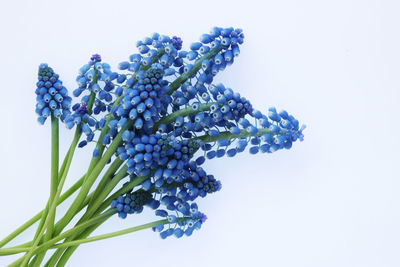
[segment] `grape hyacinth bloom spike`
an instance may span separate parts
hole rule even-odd
[[[79,87],[73,91],[74,97],[82,97],[79,101],[72,106],[72,114],[66,117],[65,122],[67,128],[70,129],[76,125],[81,128],[87,139],[80,143],[80,147],[84,146],[95,139],[95,132],[102,129],[105,125],[106,118],[108,115],[115,102],[118,88],[118,83],[125,81],[125,76],[112,71],[111,67],[108,63],[102,62],[102,57],[98,54],[91,55],[91,57],[89,62],[81,67],[78,75],[76,79]]]
[[[38,115],[38,122],[43,125],[47,118],[52,115],[64,122],[64,118],[70,114],[70,107],[72,98],[68,96],[68,90],[63,86],[62,82],[59,78],[59,75],[54,72],[52,68],[48,66],[49,65],[44,63],[39,65],[38,76],[37,89],[35,90],[36,96],[36,112]]]

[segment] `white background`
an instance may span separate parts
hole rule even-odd
[[[35,214],[46,202],[49,189],[50,152],[49,125],[41,127],[36,123],[34,91],[38,64],[45,61],[52,66],[70,90],[74,89],[77,70],[94,53],[100,53],[105,61],[115,67],[135,51],[135,41],[156,32],[183,37],[186,47],[214,25],[242,27],[246,35],[240,58],[217,78],[250,99],[255,107],[264,111],[270,106],[286,109],[308,126],[303,143],[296,143],[291,150],[268,155],[240,155],[235,158],[213,160],[206,164],[207,170],[223,181],[223,191],[199,201],[201,209],[207,213],[209,219],[202,229],[189,238],[163,240],[149,230],[113,239],[82,245],[72,257],[68,266],[268,266],[279,267],[362,266],[393,267],[400,266],[400,237],[399,104],[400,74],[399,1],[319,1],[173,1],[0,1],[0,86],[1,90],[0,173],[0,237],[4,236]],[[124,221],[114,217],[94,234],[110,232],[154,220],[154,216],[149,212],[141,216],[133,216]],[[86,170],[89,150],[79,150],[74,160],[67,187]],[[72,133],[61,127],[61,149],[64,154],[72,138]],[[11,244],[16,245],[32,237],[32,230]],[[0,257],[0,267],[9,263],[16,257]]]

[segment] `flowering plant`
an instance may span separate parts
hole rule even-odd
[[[51,125],[51,188],[48,203],[44,209],[1,241],[1,248],[37,221],[40,221],[33,240],[16,247],[0,249],[0,255],[25,254],[9,266],[40,266],[47,251],[55,249],[52,255],[44,266],[64,266],[72,254],[80,244],[99,240],[150,228],[159,233],[162,239],[173,235],[178,238],[184,235],[189,236],[207,220],[206,215],[199,211],[195,200],[221,190],[221,182],[201,167],[206,160],[225,156],[232,157],[248,148],[251,154],[274,152],[281,149],[290,149],[293,142],[303,139],[303,126],[291,115],[284,111],[277,112],[275,108],[269,108],[267,115],[253,108],[248,100],[224,85],[213,83],[214,77],[232,63],[239,54],[244,35],[241,29],[214,27],[210,34],[203,34],[199,42],[191,43],[189,52],[182,50],[182,40],[178,37],[170,37],[156,33],[137,42],[138,53],[130,55],[129,60],[119,63],[120,72],[116,72],[96,54],[92,56],[88,64],[82,66],[76,79],[79,87],[73,91],[73,99],[54,70],[46,64],[40,64],[36,91],[38,122],[44,125],[49,118]],[[91,233],[114,214],[124,219],[130,214],[140,214],[145,207],[153,209],[160,220],[113,233],[87,238]],[[89,154],[91,160],[86,172],[73,186],[62,193],[76,147],[83,148],[89,144],[94,145]],[[59,123],[76,130],[71,145],[60,167],[59,165]],[[57,206],[77,191],[79,191],[66,213],[55,223],[55,215]],[[65,230],[66,226],[84,209],[84,214],[72,228]]]

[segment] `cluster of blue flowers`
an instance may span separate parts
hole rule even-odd
[[[159,168],[152,178],[147,180],[142,184],[142,188],[132,193],[128,193],[113,200],[111,206],[117,210],[119,217],[126,218],[127,214],[138,213],[142,212],[144,205],[156,210],[155,215],[167,218],[170,224],[176,224],[171,229],[171,227],[163,231],[165,225],[159,225],[152,230],[160,232],[162,239],[174,234],[178,238],[185,234],[188,236],[192,234],[193,230],[199,229],[206,218],[204,214],[198,211],[198,206],[194,201],[199,197],[204,197],[208,194],[216,192],[221,189],[221,182],[215,179],[213,175],[209,175],[198,165],[198,160],[188,162],[175,171],[171,171],[171,167],[176,166],[174,162],[172,166],[169,164],[163,169]],[[179,217],[188,219],[179,221]],[[159,209],[160,206],[164,206],[164,209]],[[171,172],[176,174],[171,176]],[[164,176],[167,170],[167,176]],[[176,160],[172,159],[172,162]]]
[[[128,84],[127,88],[124,92],[120,106],[116,108],[114,125],[124,125],[121,121],[134,120],[133,129],[122,133],[123,145],[118,148],[117,155],[126,162],[132,180],[137,176],[148,177],[142,184],[142,190],[151,193],[152,197],[148,201],[158,216],[163,216],[176,225],[164,230],[162,225],[153,229],[160,232],[162,238],[172,235],[180,237],[185,233],[189,235],[202,224],[195,202],[196,198],[221,190],[221,183],[212,176],[207,174],[200,166],[205,160],[226,155],[230,157],[244,151],[250,143],[250,153],[266,152],[270,153],[283,148],[290,148],[292,143],[298,139],[302,139],[302,129],[296,119],[285,111],[278,113],[272,108],[266,116],[253,108],[250,102],[239,94],[221,84],[211,84],[215,75],[233,62],[234,58],[239,55],[239,46],[243,41],[244,36],[241,30],[230,28],[224,29],[216,27],[211,33],[202,35],[201,42],[191,44],[190,51],[178,51],[170,38],[156,34],[137,43],[140,54],[131,55],[131,62],[122,62],[119,67],[137,73]],[[173,120],[158,124],[161,119],[182,110],[188,110],[187,115],[175,116]],[[129,207],[124,210],[121,205],[117,209],[120,217],[125,218]],[[191,218],[190,227],[185,221],[177,222],[177,217]],[[158,76],[152,80],[147,73],[157,70]],[[200,147],[205,154],[192,160]],[[156,84],[159,89],[158,93],[153,93],[153,98],[148,97]],[[182,76],[186,78],[179,86],[174,85]],[[139,70],[140,66],[149,66],[148,72]],[[182,75],[174,80],[169,79],[172,75]],[[163,50],[151,50],[150,46]],[[156,209],[163,205],[166,209]]]
[[[120,70],[127,70],[134,73],[144,66],[148,66],[154,63],[154,59],[158,59],[160,64],[166,69],[166,74],[171,75],[175,72],[173,69],[167,69],[172,65],[181,65],[178,61],[178,52],[182,47],[182,40],[178,37],[175,36],[171,38],[165,35],[161,35],[157,33],[153,33],[152,37],[147,37],[142,40],[144,41],[138,41],[136,45],[138,49],[139,53],[133,54],[129,57],[129,61],[120,62],[119,66]],[[127,83],[134,82],[133,79]]]
[[[169,87],[168,86],[168,81],[163,79],[163,75],[164,69],[162,65],[157,63],[152,65],[147,71],[137,71],[135,78],[135,83],[131,85],[131,87],[126,88],[121,99],[121,105],[115,107],[111,112],[115,119],[119,121],[131,120],[135,120],[134,127],[137,130],[142,130],[147,133],[151,132],[153,126],[160,118],[160,114],[165,113],[170,102],[170,98],[168,96]]]
[[[113,97],[111,93],[114,89],[113,81],[119,78],[119,74],[111,71],[111,66],[107,63],[101,62],[101,56],[96,54],[91,57],[91,59],[88,64],[86,64],[80,68],[79,73],[76,79],[79,87],[73,91],[73,96],[78,97],[85,92],[89,93],[82,97],[82,102],[87,103],[90,101],[90,92],[93,92],[96,96],[94,103],[93,113],[97,115],[101,112],[105,112],[107,110],[107,106],[113,101]],[[75,105],[75,110],[79,106]]]
[[[80,101],[72,106],[73,113],[66,117],[65,122],[67,128],[70,129],[77,125],[81,128],[82,132],[86,135],[86,139],[79,143],[79,147],[83,147],[89,142],[93,141],[95,135],[95,131],[103,128],[106,122],[106,118],[110,112],[116,98],[115,95],[117,96],[122,94],[122,88],[115,85],[124,82],[126,78],[125,75],[112,72],[109,64],[102,61],[101,56],[95,53],[91,58],[89,62],[80,68],[79,73],[76,79],[79,87],[73,91],[73,94],[76,98],[82,96]]]
[[[215,75],[233,63],[240,53],[239,46],[244,42],[244,35],[241,29],[214,27],[210,33],[201,35],[200,42],[192,43],[188,51],[182,49],[183,42],[178,36],[171,37],[156,33],[136,43],[139,53],[130,55],[129,61],[120,62],[119,68],[123,73],[112,72],[108,63],[102,63],[99,55],[94,55],[89,63],[81,68],[77,80],[79,87],[73,93],[75,97],[84,95],[80,101],[72,107],[72,113],[65,112],[64,120],[68,128],[79,127],[86,136],[86,140],[79,143],[81,147],[94,140],[96,131],[102,129],[107,130],[99,141],[102,145],[107,146],[117,141],[116,137],[120,136],[115,154],[127,166],[127,173],[132,181],[141,178],[141,188],[118,197],[111,205],[118,213],[121,218],[126,218],[128,214],[140,213],[146,205],[155,210],[157,216],[165,217],[170,224],[165,230],[163,224],[153,228],[161,237],[191,235],[194,229],[199,229],[206,219],[205,215],[199,211],[195,201],[199,197],[204,197],[221,189],[221,182],[205,171],[201,165],[208,159],[219,158],[225,156],[232,157],[248,148],[250,154],[271,153],[281,149],[289,149],[296,140],[302,141],[304,127],[294,117],[284,110],[279,112],[274,108],[270,108],[266,115],[255,109],[247,99],[222,84],[213,84]],[[40,105],[38,114],[45,118],[47,114]],[[47,77],[47,66],[44,66],[41,77]],[[41,88],[47,86],[44,80],[37,85]],[[92,156],[100,156],[97,147]],[[39,88],[40,97],[38,101],[45,97]],[[70,98],[64,97],[64,102],[71,102]],[[61,91],[66,89],[57,84]]]
[[[168,214],[165,210],[157,210],[156,215],[167,219],[169,223],[168,225],[168,229],[164,229],[165,225],[161,224],[155,227],[153,227],[153,231],[160,232],[160,237],[163,239],[173,235],[178,238],[180,238],[184,235],[188,236],[192,235],[193,231],[200,229],[203,223],[207,220],[207,216],[202,212],[198,211],[196,203],[192,203],[190,207],[189,218],[191,219],[180,220],[176,216],[172,214]]]
[[[126,218],[127,214],[142,213],[144,205],[148,205],[151,207],[156,208],[159,206],[159,202],[153,199],[151,193],[147,191],[143,190],[138,190],[133,193],[128,193],[123,196],[119,196],[117,199],[112,201],[111,207],[116,209],[120,218]]]
[[[199,167],[195,161],[191,161],[179,174],[181,182],[166,183],[160,187],[156,183],[156,193],[154,194],[154,198],[159,198],[161,205],[165,206],[165,209],[157,209],[154,213],[158,216],[167,218],[170,223],[175,225],[164,230],[164,224],[153,228],[154,231],[158,231],[163,239],[174,234],[178,239],[184,235],[190,236],[195,229],[200,229],[201,226],[207,218],[204,214],[198,211],[198,205],[194,202],[199,196],[204,198],[207,194],[216,192],[221,189],[221,183],[215,179],[212,175],[207,175],[205,171],[200,167]],[[179,217],[184,218],[189,218],[189,220],[177,221]]]
[[[200,59],[204,57],[201,63],[202,72],[196,72],[192,75],[198,75],[198,83],[201,85],[205,83],[210,84],[217,73],[223,70],[234,62],[234,57],[239,56],[240,52],[239,46],[244,42],[244,35],[241,29],[234,29],[233,27],[227,28],[214,27],[210,33],[211,34],[203,34],[200,39],[200,42],[195,42],[191,44],[190,51],[181,51],[179,54],[179,58],[188,60],[189,62],[179,69],[179,73],[189,72],[192,71],[196,63]]]
[[[180,140],[172,134],[158,133],[147,135],[140,135],[138,138],[133,131],[125,131],[122,135],[125,144],[116,150],[120,158],[125,161],[128,167],[128,172],[130,175],[141,176],[146,176],[150,174],[151,170],[156,170],[153,177],[162,179],[158,183],[163,183],[164,179],[169,181],[177,177],[177,173],[187,164],[199,147],[199,141],[184,140]]]
[[[68,95],[68,91],[63,85],[61,80],[59,80],[59,75],[54,72],[53,69],[46,64],[41,64],[39,67],[38,76],[37,89],[35,90],[37,103],[36,106],[36,113],[39,115],[38,122],[43,125],[47,118],[52,115],[57,118],[64,120],[64,118],[70,114],[70,107],[72,99]]]

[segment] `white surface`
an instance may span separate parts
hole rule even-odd
[[[100,1],[1,1],[0,7],[1,139],[0,167],[1,171],[0,201],[2,209],[0,220],[0,237],[4,236],[38,211],[47,199],[49,187],[49,127],[39,127],[36,122],[34,91],[38,63],[49,62],[70,90],[74,89],[77,70],[95,51],[114,67],[135,51],[134,42],[155,31],[181,36],[187,45],[215,25],[242,27],[246,35],[240,58],[217,78],[250,99],[255,107],[264,110],[269,106],[285,108],[308,126],[303,143],[296,143],[292,150],[269,155],[241,155],[233,159],[214,160],[207,163],[207,170],[222,180],[224,190],[198,202],[209,218],[204,227],[190,238],[162,240],[149,230],[105,241],[83,245],[70,260],[69,266],[210,266],[337,267],[400,266],[400,220],[399,209],[400,193],[399,152],[400,42],[398,30],[400,1],[237,1],[174,1],[146,2]],[[104,233],[149,221],[154,217],[148,214],[124,221],[114,218],[95,233]],[[68,185],[86,169],[86,151],[79,151],[74,161]],[[62,128],[62,152],[66,150],[73,135]],[[16,257],[0,257],[0,267]],[[17,244],[31,237],[32,231],[17,240]]]

